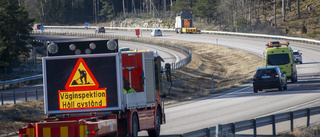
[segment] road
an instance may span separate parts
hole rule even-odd
[[[218,124],[223,124],[250,119],[275,113],[293,110],[320,105],[318,100],[320,96],[320,47],[314,45],[291,42],[291,46],[296,50],[301,50],[303,54],[303,60],[304,64],[297,65],[298,73],[298,83],[288,83],[288,90],[280,92],[276,90],[263,90],[265,91],[253,95],[252,86],[250,83],[238,88],[226,91],[222,94],[209,96],[208,97],[167,106],[165,110],[167,118],[167,123],[161,127],[161,135],[165,136],[179,134],[217,125]],[[241,37],[220,35],[194,34],[177,34],[170,32],[163,32],[163,37],[156,37],[162,39],[170,39],[194,42],[199,42],[216,44],[233,48],[246,51],[250,53],[258,55],[262,57],[265,50],[265,44],[274,39],[262,39]],[[107,30],[106,34],[115,35],[121,35],[134,36],[134,31],[121,31]],[[94,30],[54,30],[57,31],[75,31],[88,33],[92,33]],[[258,134],[271,134],[271,131],[262,131],[258,130]],[[143,37],[150,37],[150,33],[142,31]],[[287,125],[287,129],[283,128],[277,129],[278,131],[291,129]],[[146,132],[142,132],[138,135],[145,136]]]

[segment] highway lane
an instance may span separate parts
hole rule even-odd
[[[319,70],[320,66],[320,55],[319,46],[314,45],[291,42],[291,46],[295,49],[301,50],[303,54],[303,60],[304,64],[297,65],[298,71],[298,83],[289,83],[287,91],[280,92],[272,89],[255,94],[253,94],[251,83],[235,90],[226,91],[225,94],[219,96],[215,95],[206,98],[198,99],[193,101],[181,103],[166,107],[167,124],[163,125],[161,133],[163,135],[179,134],[207,127],[215,126],[217,124],[222,124],[255,118],[261,116],[284,111],[300,109],[311,106],[318,106],[319,104],[317,100],[320,96],[319,88],[320,82]],[[243,50],[256,55],[262,56],[266,48],[265,45],[268,42],[273,40],[271,39],[261,39],[241,37],[220,35],[194,34],[177,34],[170,32],[163,32],[163,37],[156,37],[162,39],[173,39],[194,42],[200,42],[217,44]],[[107,30],[107,35],[119,35],[134,36],[134,32]],[[61,31],[78,31],[80,32],[93,33],[89,30],[58,30]],[[144,37],[150,37],[149,32],[142,32]],[[143,131],[140,135],[146,135]]]
[[[137,49],[144,50],[148,50],[157,51],[160,56],[166,61],[163,64],[162,62],[163,68],[165,63],[169,63],[173,63],[177,62],[186,57],[185,55],[179,52],[160,47],[153,45],[135,42],[125,41],[119,40],[119,47],[129,47],[133,50]],[[36,98],[36,92],[35,92],[37,89],[39,98],[43,98],[43,85],[41,84],[34,84],[36,85],[31,85],[26,87],[13,89],[3,90],[1,92],[4,97],[4,104],[9,103],[14,103],[13,99],[14,97],[13,92],[14,90],[16,94],[16,98],[17,102],[25,101],[25,91],[27,91],[27,99],[30,100],[35,100]],[[62,40],[71,39],[75,40],[78,39],[83,39],[83,37],[63,36],[40,35],[34,35],[34,36],[37,40],[46,41]]]

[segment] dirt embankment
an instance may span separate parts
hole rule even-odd
[[[212,82],[212,73],[214,76],[214,92],[221,92],[229,88],[240,86],[241,84],[251,82],[254,73],[257,68],[263,66],[263,63],[261,58],[255,55],[246,52],[233,49],[227,47],[219,46],[213,44],[197,43],[186,42],[176,41],[170,41],[170,42],[178,45],[182,45],[192,51],[192,61],[188,65],[183,68],[177,70],[172,73],[173,85],[170,95],[166,98],[167,104],[179,102],[193,99],[199,97],[210,95]]]

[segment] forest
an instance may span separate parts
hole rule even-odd
[[[19,5],[25,5],[25,6],[29,13],[30,18],[35,19],[36,22],[49,25],[70,25],[87,22],[94,23],[105,22],[113,20],[120,20],[133,17],[136,18],[174,18],[175,14],[181,11],[193,11],[195,19],[202,22],[211,23],[214,21],[223,24],[235,25],[239,22],[246,22],[251,23],[252,20],[258,20],[262,15],[267,16],[267,11],[272,11],[274,5],[278,8],[285,6],[284,8],[291,12],[293,6],[298,6],[299,0],[19,0]]]

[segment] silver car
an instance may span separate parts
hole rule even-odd
[[[159,29],[152,29],[151,32],[151,37],[160,36],[162,36],[162,31]]]
[[[294,59],[296,63],[300,62],[298,63],[302,64],[302,55],[301,51],[297,50],[293,50],[293,53],[295,58]]]

